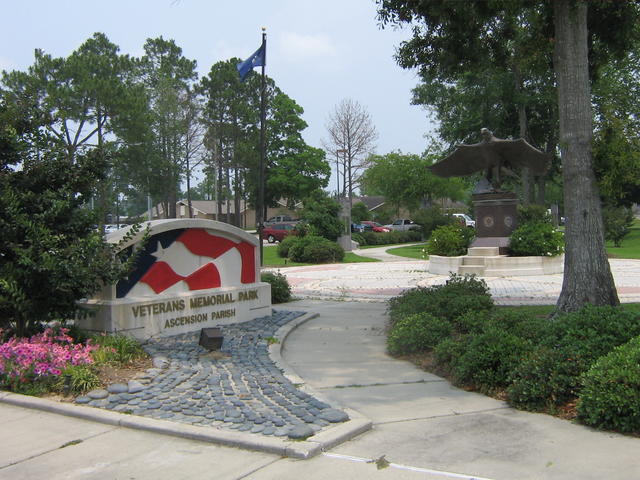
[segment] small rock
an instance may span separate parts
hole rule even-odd
[[[162,369],[166,368],[169,364],[169,360],[165,357],[161,356],[157,356],[153,358],[153,364],[154,368],[158,369]]]
[[[129,393],[136,393],[140,392],[146,388],[142,383],[136,380],[130,380],[127,387]]]
[[[75,399],[75,403],[80,404],[86,404],[90,402],[91,400],[91,398],[87,396],[80,396]]]
[[[288,437],[292,439],[299,440],[303,440],[311,436],[315,433],[313,429],[306,425],[297,425],[290,428],[288,432]]]
[[[94,400],[107,398],[109,394],[110,393],[106,390],[102,389],[98,389],[88,392],[87,396]]]
[[[332,423],[336,423],[343,422],[349,420],[349,416],[345,412],[335,409],[328,409],[320,412],[319,418],[328,421]]]
[[[118,383],[114,383],[116,384],[112,384],[107,387],[107,391],[111,393],[118,394],[128,392],[128,387],[126,384]]]

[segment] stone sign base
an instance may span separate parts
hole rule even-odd
[[[82,305],[88,314],[78,320],[79,325],[86,330],[97,332],[119,333],[143,340],[155,337],[164,337],[199,330],[203,328],[242,322],[265,316],[271,315],[271,287],[269,283],[258,282],[249,286],[240,286],[162,295],[153,297],[127,298],[112,300],[104,300],[94,299],[86,301]]]

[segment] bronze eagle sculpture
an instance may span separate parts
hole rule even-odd
[[[512,140],[495,138],[490,130],[482,127],[481,132],[483,140],[479,143],[468,145],[458,145],[452,153],[442,160],[427,168],[436,175],[441,177],[464,176],[485,170],[487,179],[494,189],[499,189],[500,183],[500,168],[517,167],[528,167],[534,175],[544,174],[549,163],[550,155],[542,152],[529,144],[525,139]]]

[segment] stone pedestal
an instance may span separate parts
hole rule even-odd
[[[513,231],[517,226],[517,206],[518,202],[517,195],[511,192],[492,192],[488,193],[479,193],[472,196],[476,221],[476,238],[471,246],[474,247],[497,247],[501,249],[500,253],[505,253],[509,243],[509,237]]]

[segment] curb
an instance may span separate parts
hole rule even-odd
[[[282,349],[286,340],[291,332],[301,325],[319,316],[319,314],[308,312],[279,328],[274,335],[279,341],[269,346],[269,356],[287,379],[291,381],[298,389],[326,403],[336,405],[334,401],[328,399],[310,387],[306,383],[282,358]],[[332,426],[315,434],[305,441],[319,443],[321,451],[325,451],[349,440],[371,429],[373,425],[372,421],[360,413],[350,408],[341,408],[349,415],[349,420]]]
[[[357,412],[349,409],[344,409],[349,416],[350,420],[328,428],[302,441],[287,440],[257,434],[228,431],[209,426],[201,427],[158,419],[127,414],[74,404],[60,402],[8,392],[0,392],[0,403],[25,408],[34,409],[119,427],[128,428],[231,447],[263,452],[298,459],[309,459],[372,428],[372,422]],[[290,332],[302,324],[318,316],[318,313],[307,313],[282,327],[275,333],[280,343],[270,345],[269,354],[276,365],[292,383],[301,384],[298,388],[324,401],[321,396],[305,385],[303,380],[283,361],[280,348]]]

